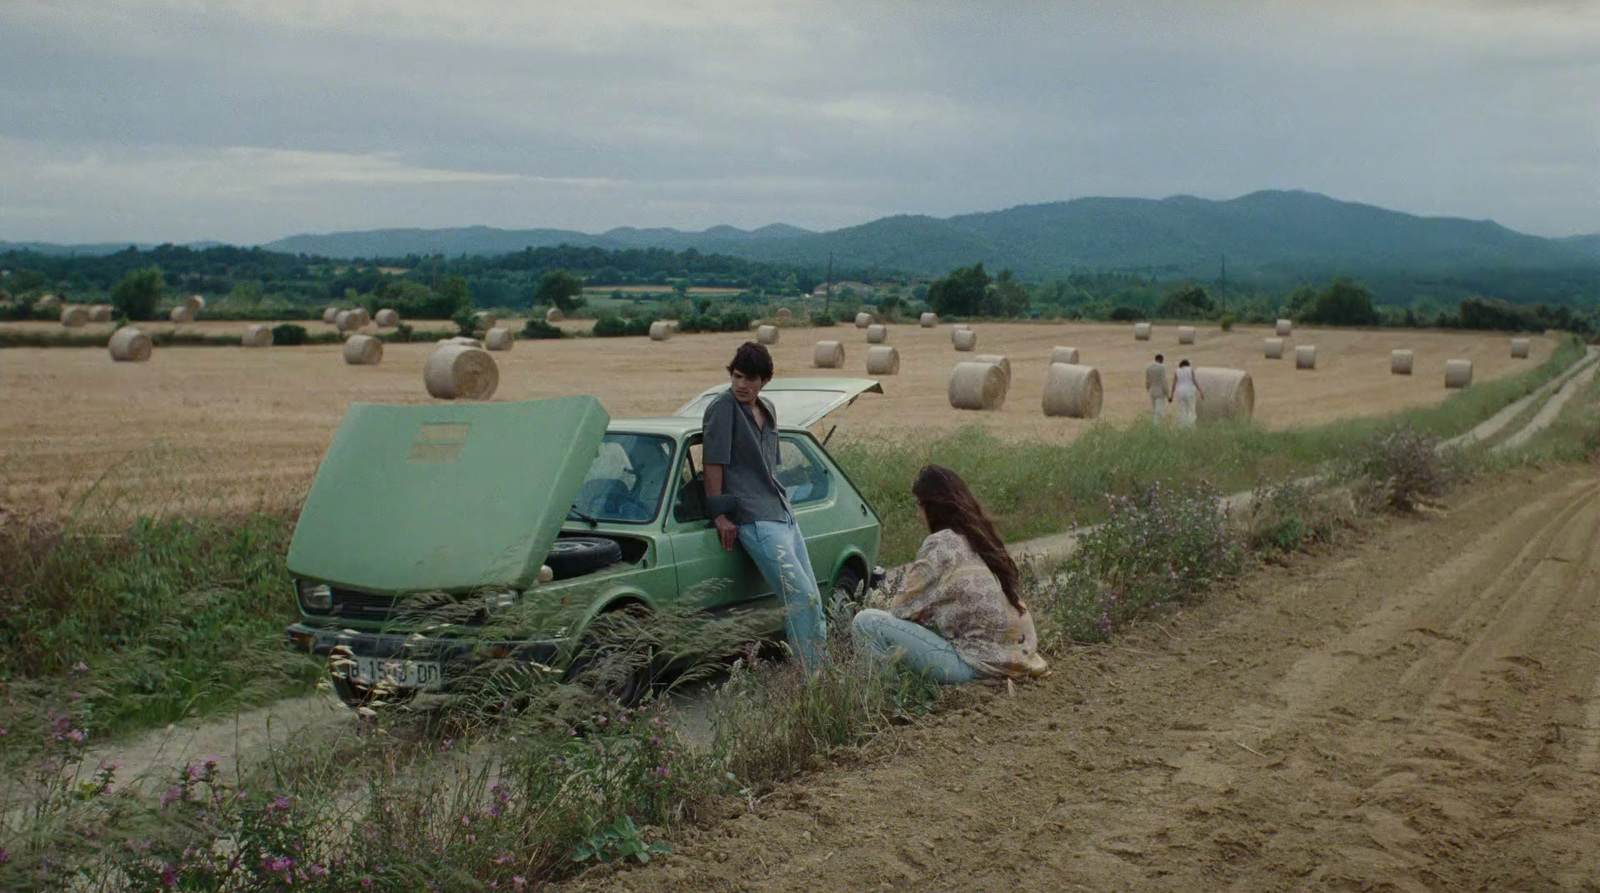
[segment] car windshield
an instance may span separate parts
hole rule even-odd
[[[598,521],[642,523],[655,519],[671,471],[672,441],[662,436],[608,432],[602,439],[595,458],[572,506],[575,512]]]

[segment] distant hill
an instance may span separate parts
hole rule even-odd
[[[103,243],[66,244],[39,242],[10,242],[0,241],[0,253],[29,251],[52,256],[67,256],[100,257],[113,254],[134,247],[144,252],[156,247],[150,243],[131,243],[125,242]],[[200,250],[223,245],[224,243],[213,241],[189,242],[185,247]]]
[[[1596,260],[1600,260],[1600,233],[1586,235],[1574,236],[1561,240],[1564,244],[1581,252]]]
[[[722,251],[720,246],[794,238],[810,231],[778,223],[752,231],[722,225],[698,233],[668,228],[641,229],[623,226],[595,236],[572,230],[549,229],[506,230],[482,226],[442,229],[390,229],[293,236],[263,245],[269,250],[335,258],[395,258],[411,254],[490,255],[513,253],[529,247],[551,247],[564,244],[580,247],[597,247],[611,250],[654,247],[680,251],[691,247],[704,251]]]

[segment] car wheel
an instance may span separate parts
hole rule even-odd
[[[551,568],[554,579],[558,580],[581,576],[608,566],[621,560],[622,554],[620,545],[612,540],[600,537],[563,537],[557,539],[550,549],[544,563]]]
[[[649,611],[637,605],[601,615],[591,622],[565,675],[566,680],[583,686],[600,695],[614,699],[623,706],[635,706],[650,694],[660,675],[655,646],[636,627],[649,620]]]
[[[864,577],[855,564],[851,563],[841,568],[835,580],[830,597],[830,606],[857,600],[858,596],[857,590],[864,581]]]

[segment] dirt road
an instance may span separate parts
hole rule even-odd
[[[1353,547],[1254,574],[1237,590],[1106,646],[1082,649],[1057,662],[1054,678],[1007,695],[992,692],[972,707],[881,741],[862,764],[839,766],[782,789],[739,818],[677,842],[674,854],[645,868],[578,880],[572,889],[617,891],[1054,890],[1600,890],[1600,468],[1584,466],[1517,473],[1457,495],[1441,516],[1389,522]]]

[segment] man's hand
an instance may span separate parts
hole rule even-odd
[[[725,550],[732,551],[738,539],[739,534],[737,525],[730,521],[726,515],[718,515],[713,522],[717,530],[721,544]]]

